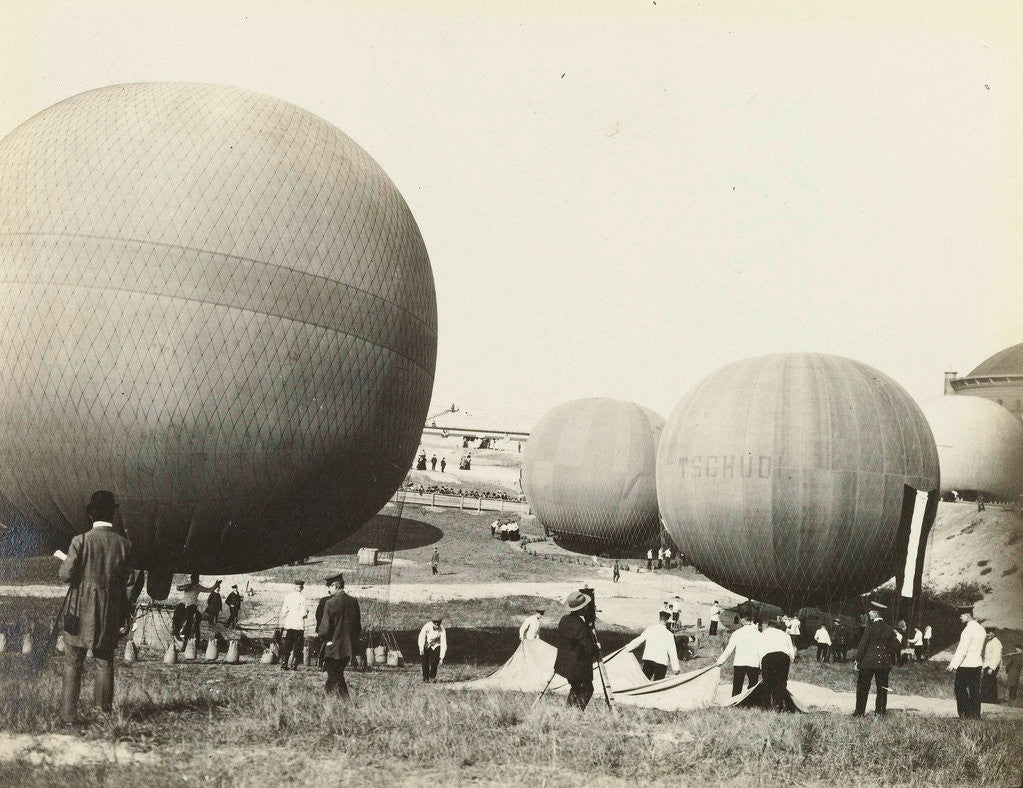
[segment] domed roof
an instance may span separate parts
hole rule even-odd
[[[1023,342],[1005,349],[995,354],[983,362],[966,377],[975,377],[1005,375],[1023,375]]]

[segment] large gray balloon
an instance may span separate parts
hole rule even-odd
[[[706,576],[737,593],[791,609],[807,604],[844,599],[874,588],[905,569],[914,513],[919,517],[921,548],[911,574],[917,592],[923,564],[922,542],[931,526],[938,502],[939,466],[933,436],[919,407],[898,383],[865,364],[838,356],[794,353],[746,359],[717,370],[683,396],[665,425],[657,456],[657,496],[667,531]]]
[[[556,406],[539,420],[526,443],[522,465],[522,487],[540,522],[550,530],[557,545],[579,553],[626,557],[640,556],[659,539],[659,526],[655,485],[656,447],[665,421],[652,411],[631,402],[604,398],[576,399]]]
[[[399,192],[371,157],[330,123],[291,104],[240,89],[196,84],[156,83],[111,86],[74,96],[39,113],[0,141],[0,460],[0,519],[23,545],[35,534],[48,546],[65,546],[71,535],[88,527],[83,508],[93,489],[112,489],[119,497],[121,518],[143,566],[210,572],[250,571],[291,560],[334,544],[376,512],[400,483],[416,449],[432,390],[436,352],[436,301],[428,255],[415,222]]]

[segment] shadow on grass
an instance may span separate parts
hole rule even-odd
[[[180,714],[194,712],[200,712],[207,714],[217,709],[228,706],[227,700],[203,697],[191,698],[169,698],[165,700],[148,699],[123,702],[118,709],[125,718],[134,722],[144,722],[152,720],[159,720],[168,714]]]
[[[427,546],[439,542],[444,535],[441,529],[422,521],[406,517],[396,517],[388,515],[376,515],[358,530],[332,547],[317,554],[321,556],[346,555],[356,555],[360,547],[373,546],[386,550],[392,542],[394,551],[402,551]]]

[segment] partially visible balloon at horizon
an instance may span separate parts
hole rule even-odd
[[[1005,408],[987,399],[963,396],[943,396],[922,403],[921,407],[934,435],[940,462],[942,492],[982,493],[990,500],[1011,501],[1023,491],[1023,424]]]
[[[83,508],[93,489],[113,489],[140,567],[212,573],[254,570],[301,558],[340,541],[378,511],[401,481],[418,444],[432,391],[437,343],[436,301],[430,260],[415,220],[393,183],[367,153],[330,123],[285,101],[235,88],[183,83],[114,85],[76,95],[37,114],[0,141],[0,380],[0,517],[17,549],[65,547],[71,535],[88,527]]]
[[[705,575],[735,593],[793,610],[803,605],[845,599],[872,589],[904,571],[917,491],[928,492],[925,518],[917,511],[918,542],[926,537],[934,518],[939,480],[938,456],[930,430],[918,406],[899,384],[871,367],[851,359],[821,354],[781,354],[742,360],[712,373],[683,396],[665,425],[657,457],[657,500],[669,535]],[[916,562],[917,578],[923,559],[922,550]]]
[[[655,486],[656,447],[665,420],[655,413],[634,403],[604,398],[572,400],[558,405],[542,417],[531,432],[523,454],[521,477],[522,488],[540,523],[551,532],[556,544],[575,552],[620,557],[637,557],[656,544],[660,533]]]

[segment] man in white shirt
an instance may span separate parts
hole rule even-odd
[[[997,675],[1001,665],[1003,650],[1002,644],[992,627],[986,633],[986,639],[983,652],[983,657],[981,687],[981,702],[998,704]]]
[[[984,628],[974,619],[972,606],[963,606],[959,608],[961,622],[964,624],[957,649],[947,669],[950,672],[955,671],[954,691],[956,698],[958,715],[962,718],[980,718],[981,714],[980,688],[985,634]]]
[[[765,691],[770,699],[771,707],[778,711],[784,711],[786,707],[787,681],[790,667],[796,651],[791,638],[783,629],[783,624],[778,621],[771,621],[761,634],[761,668]]]
[[[294,589],[284,598],[280,611],[280,618],[281,626],[284,630],[284,636],[281,657],[281,669],[285,671],[291,669],[290,659],[294,652],[295,657],[295,668],[300,663],[304,644],[304,633],[305,623],[308,613],[308,606],[303,594],[304,581],[296,580]]]
[[[734,652],[734,658],[732,682],[732,696],[739,695],[747,678],[749,687],[753,687],[759,680],[760,674],[762,635],[749,613],[740,616],[741,627],[733,632],[726,647],[716,662],[721,667]]]
[[[929,659],[930,655],[930,647],[932,636],[932,626],[928,624],[924,626],[923,637],[923,659]]]
[[[672,551],[670,547],[666,547],[664,553],[665,560],[665,564],[666,568],[670,570],[672,567]]]
[[[644,673],[652,682],[665,678],[669,663],[675,675],[679,673],[680,669],[674,637],[667,626],[671,615],[662,610],[659,614],[659,622],[645,629],[639,636],[628,643],[624,648],[629,651],[635,651],[640,645],[644,646],[641,659]]]
[[[438,667],[442,665],[447,649],[446,629],[442,625],[443,615],[435,614],[422,628],[418,637],[418,646],[421,657],[423,682],[435,682]]]
[[[911,637],[908,642],[908,646],[912,647],[917,661],[922,661],[923,643],[924,643],[922,631],[918,627],[914,627]]]
[[[520,641],[535,639],[539,639],[540,621],[546,610],[539,608],[533,614],[526,618],[519,631]]]
[[[830,635],[824,622],[823,621],[813,637],[817,645],[816,661],[820,663],[827,663],[829,659],[830,648],[832,643]]]
[[[647,567],[648,571],[652,570],[653,558],[653,551],[651,547],[647,552],[646,557],[647,563]]]
[[[720,623],[720,609],[718,600],[714,600],[709,619],[709,628],[708,635],[713,636],[717,634]]]

